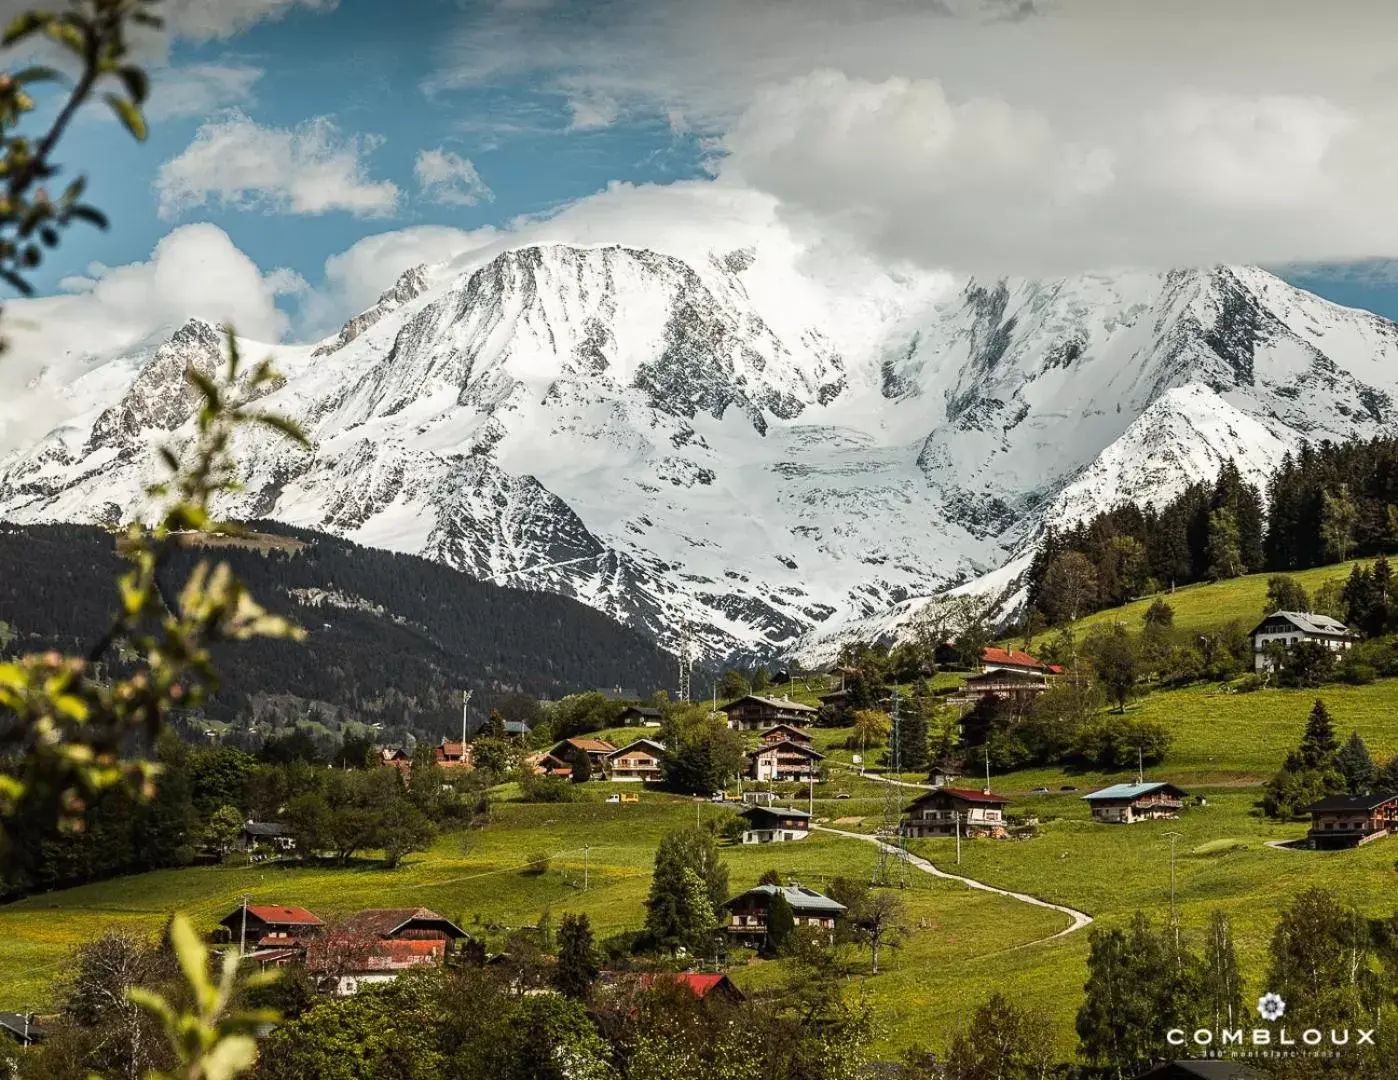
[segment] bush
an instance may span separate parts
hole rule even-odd
[[[1377,680],[1378,674],[1374,667],[1361,661],[1351,661],[1341,665],[1336,672],[1337,678],[1341,681],[1353,685],[1367,685]]]
[[[524,874],[532,876],[540,876],[546,873],[549,869],[551,857],[548,853],[536,852],[527,856],[527,865],[523,871]]]
[[[577,795],[570,781],[555,777],[546,777],[530,776],[521,781],[521,789],[523,801],[537,803],[558,803],[575,801]]]
[[[193,865],[197,858],[197,851],[192,845],[184,844],[175,848],[172,853],[171,864],[176,867],[187,867]]]
[[[1258,674],[1254,673],[1244,677],[1236,682],[1233,686],[1233,690],[1238,693],[1249,693],[1258,691],[1264,688],[1264,682]]]

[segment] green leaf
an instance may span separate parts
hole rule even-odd
[[[50,17],[38,12],[26,11],[14,18],[8,26],[0,43],[7,47],[31,35],[47,23]]]
[[[191,365],[186,371],[186,376],[189,382],[195,386],[203,396],[208,404],[212,407],[217,407],[220,400],[219,390],[211,378]]]
[[[127,66],[119,69],[117,75],[122,81],[132,102],[138,106],[147,100],[149,92],[149,78],[141,68],[134,66]]]
[[[205,1057],[203,1074],[210,1080],[229,1080],[250,1068],[257,1059],[257,1049],[255,1041],[250,1035],[226,1035],[216,1045]]]
[[[145,120],[137,104],[133,103],[113,94],[105,94],[104,98],[133,137],[140,141],[144,141],[147,136],[147,128]]]
[[[91,207],[83,205],[69,207],[66,213],[69,218],[77,218],[88,222],[103,230],[107,229],[109,225],[107,217],[101,212]]]
[[[303,447],[310,448],[310,442],[307,436],[296,422],[280,415],[268,413],[255,414],[252,419],[256,422],[279,432],[285,435]]]
[[[31,66],[20,71],[11,76],[12,82],[20,84],[27,84],[44,81],[59,81],[64,79],[63,74],[54,68],[43,66]]]

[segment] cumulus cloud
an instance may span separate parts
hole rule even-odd
[[[267,342],[278,342],[288,330],[289,319],[277,306],[277,296],[304,291],[306,283],[287,269],[264,272],[218,228],[209,224],[191,224],[175,229],[158,243],[148,260],[115,268],[94,263],[84,275],[64,281],[64,293],[40,299],[11,300],[5,304],[3,332],[11,347],[0,360],[0,452],[49,429],[62,417],[61,404],[44,393],[44,386],[61,387],[100,355],[111,355],[138,345],[194,317],[234,324],[241,335]],[[46,371],[42,386],[31,386]],[[30,393],[18,393],[29,384]]]
[[[384,216],[396,210],[401,192],[392,181],[374,181],[367,174],[366,157],[383,142],[376,136],[342,134],[330,119],[321,116],[291,129],[265,127],[236,111],[225,118],[202,124],[186,151],[160,166],[155,183],[161,217],[171,218],[193,207],[210,204],[278,213],[319,214],[339,210],[359,216]]]
[[[155,75],[150,99],[145,109],[147,117],[153,121],[206,115],[226,107],[243,104],[251,100],[254,86],[265,73],[261,68],[241,63],[211,63],[189,65],[164,69]]]
[[[415,164],[415,173],[422,195],[432,201],[448,205],[473,206],[494,200],[494,193],[481,177],[472,161],[439,147],[435,149],[419,151]]]
[[[165,0],[159,7],[169,33],[196,41],[226,38],[262,21],[278,19],[298,10],[314,13],[326,13],[338,7],[338,0]]]
[[[750,185],[778,199],[788,222],[816,232],[837,231],[883,257],[978,271],[1040,273],[1121,265],[1322,260],[1393,254],[1398,245],[1398,209],[1390,195],[1398,175],[1398,148],[1389,137],[1398,119],[1398,84],[1387,45],[1398,31],[1398,6],[1368,0],[1315,5],[1304,0],[1182,0],[1165,6],[1153,0],[958,0],[924,5],[888,0],[597,0],[572,15],[501,6],[482,8],[441,51],[429,89],[494,85],[525,76],[556,93],[562,109],[593,100],[611,104],[596,122],[647,116],[682,124],[720,148],[712,169],[728,183]]]

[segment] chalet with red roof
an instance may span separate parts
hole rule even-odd
[[[592,738],[569,738],[557,743],[549,752],[553,757],[571,764],[579,751],[586,753],[590,763],[593,776],[600,776],[604,774],[608,756],[616,751],[617,747],[605,740]]]
[[[473,750],[471,743],[458,740],[450,740],[443,736],[439,745],[434,748],[434,755],[437,765],[446,769],[474,769]]]
[[[721,1000],[735,1005],[746,1000],[745,994],[723,973],[711,973],[683,972],[679,973],[648,973],[641,976],[641,984],[647,988],[670,984],[688,989],[698,998],[706,1000]]]
[[[265,904],[240,906],[220,920],[219,925],[227,929],[230,941],[241,946],[245,952],[273,948],[279,949],[300,946],[324,930],[325,924],[317,915],[302,907]]]
[[[424,907],[362,910],[328,930],[307,948],[306,961],[308,969],[318,974],[337,997],[353,994],[366,985],[391,981],[404,971],[421,966],[443,965],[454,942],[467,937],[466,932],[448,919]]]
[[[904,810],[903,826],[908,837],[953,837],[959,834],[968,838],[983,837],[1001,839],[1007,836],[1004,812],[1009,800],[985,789],[980,791],[942,787],[918,798]]]
[[[994,671],[1006,671],[1043,676],[1050,674],[1050,667],[1024,651],[1001,649],[997,647],[986,647],[982,654],[980,668],[982,673]]]
[[[407,773],[411,767],[411,756],[404,747],[397,746],[384,746],[379,749],[380,763],[384,766],[397,768],[402,772]]]

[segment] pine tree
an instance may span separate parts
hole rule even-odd
[[[1314,769],[1335,768],[1338,748],[1333,722],[1323,701],[1317,698],[1308,717],[1306,728],[1300,746],[1300,755],[1304,767]]]
[[[563,995],[579,1000],[587,999],[600,972],[593,935],[587,914],[570,914],[563,915],[557,936],[558,958],[554,976],[554,985]]]
[[[1345,781],[1348,792],[1353,795],[1367,794],[1373,787],[1376,777],[1376,768],[1365,743],[1356,730],[1336,756],[1336,764]]]
[[[766,930],[765,951],[772,956],[781,955],[785,948],[795,928],[795,919],[794,912],[779,886],[770,897],[766,910]]]
[[[900,770],[906,772],[921,772],[928,767],[928,725],[923,709],[931,706],[931,702],[915,699],[913,708],[906,714],[899,717],[898,732],[898,762]]]
[[[658,848],[647,907],[646,929],[657,944],[673,948],[681,946],[702,950],[727,894],[728,876],[712,833],[692,828],[672,831],[663,838]]]

